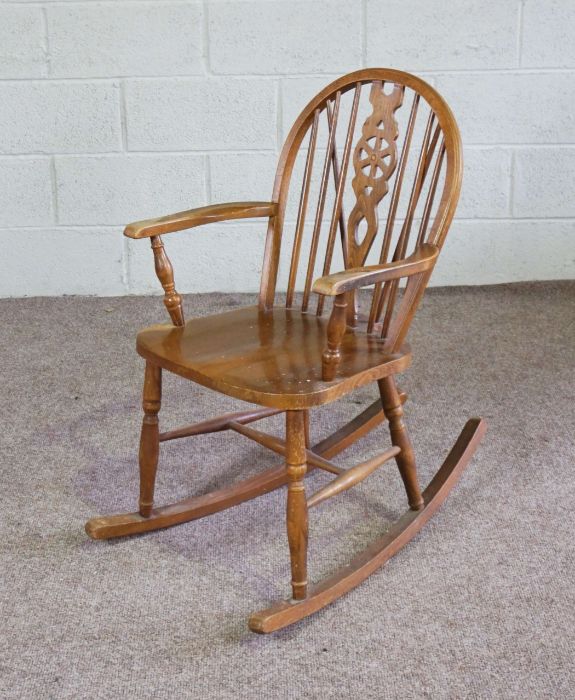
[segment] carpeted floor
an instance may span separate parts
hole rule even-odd
[[[133,350],[136,330],[164,318],[158,298],[50,298],[0,301],[0,351],[2,436],[1,571],[3,577],[0,697],[4,699],[231,698],[238,699],[575,698],[575,446],[575,282],[430,290],[410,336],[416,362],[400,383],[411,395],[406,410],[424,482],[435,472],[468,417],[482,414],[490,429],[477,455],[442,510],[407,548],[356,590],[312,618],[271,636],[252,635],[245,624],[249,613],[288,593],[289,564],[283,524],[285,495],[282,490],[215,516],[157,533],[110,542],[90,542],[82,526],[93,515],[135,509],[137,456],[143,362]],[[336,568],[383,530],[405,507],[393,462],[358,488],[311,511],[310,577],[316,580]],[[164,444],[158,478],[157,502],[169,502],[237,479],[278,461],[250,441],[228,433]],[[175,426],[237,408],[240,403],[168,376],[164,387],[163,426]],[[327,434],[376,397],[371,386],[312,414],[314,438]],[[208,295],[187,298],[188,313],[205,314],[253,301],[250,295]],[[387,444],[387,429],[381,426],[362,443],[337,458],[343,464],[366,458]],[[281,432],[281,421],[274,417],[261,425]],[[325,482],[327,475],[313,473],[310,486]]]

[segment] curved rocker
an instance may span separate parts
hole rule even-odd
[[[486,430],[486,423],[481,418],[473,418],[468,421],[442,465],[423,493],[424,507],[419,510],[408,510],[383,536],[354,558],[352,562],[324,581],[311,589],[306,598],[299,600],[292,599],[283,601],[267,609],[254,613],[249,620],[249,627],[251,631],[259,633],[270,633],[294,623],[316,612],[358,585],[384,564],[409,542],[413,539],[444,502],[473,455]]]

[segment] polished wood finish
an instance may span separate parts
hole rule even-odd
[[[392,444],[400,448],[399,452],[396,456],[397,465],[407,493],[409,505],[414,511],[423,507],[423,499],[419,487],[417,476],[414,451],[403,419],[403,409],[393,377],[387,377],[378,381],[384,413],[389,423]]]
[[[150,517],[146,518],[135,512],[93,518],[87,522],[85,530],[92,539],[102,540],[143,533],[170,527],[207,516],[234,506],[284,486],[287,482],[285,464],[281,464],[231,486],[222,488],[202,496],[189,498],[173,504],[153,509]],[[385,421],[381,403],[378,399],[353,419],[329,436],[312,447],[313,455],[328,458],[332,458],[356,442]],[[315,467],[310,463],[308,453],[308,471]],[[404,402],[407,396],[403,393],[401,397]]]
[[[416,92],[413,97],[412,105],[403,145],[399,161],[397,175],[394,181],[389,210],[380,253],[379,263],[384,264],[388,259],[397,212],[402,189],[404,175],[412,141],[414,127],[420,102],[420,95]],[[373,294],[367,329],[369,333],[373,332],[375,324],[381,315],[385,299],[382,293],[382,283],[376,283]]]
[[[292,624],[316,612],[351,590],[382,566],[400,550],[414,538],[444,502],[476,450],[485,432],[485,424],[481,419],[475,418],[468,421],[456,442],[440,468],[424,491],[424,508],[417,511],[409,510],[393,524],[387,532],[340,570],[319,584],[311,588],[306,599],[300,602],[292,600],[282,601],[271,607],[255,613],[249,618],[249,627],[255,633],[271,633]]]
[[[161,237],[158,235],[151,238],[151,244],[154,256],[156,274],[165,292],[164,302],[174,326],[184,326],[184,315],[182,305],[182,298],[176,291],[175,286],[173,268],[169,259],[165,251]]]
[[[309,410],[305,409],[303,412],[304,420],[305,442],[306,448],[309,448],[311,444],[310,421],[310,417]]]
[[[361,137],[357,144],[354,156],[355,177],[351,183],[356,196],[356,204],[351,212],[348,224],[348,262],[352,268],[363,264],[372,245],[379,228],[378,205],[389,189],[389,180],[395,171],[397,163],[397,151],[396,140],[399,133],[394,114],[402,104],[405,90],[404,85],[396,84],[389,95],[385,94],[383,88],[383,81],[374,80],[371,87],[370,100],[373,108],[372,112],[363,125]],[[359,225],[363,220],[367,225],[366,231],[361,241],[359,235]]]
[[[438,247],[431,244],[424,244],[412,255],[400,261],[380,265],[352,268],[325,276],[317,279],[314,284],[313,291],[319,294],[333,296],[355,289],[383,282],[412,276],[432,269],[439,252]]]
[[[140,457],[140,511],[90,520],[85,529],[96,540],[157,530],[208,515],[287,485],[286,524],[290,556],[292,599],[251,616],[250,627],[257,632],[271,632],[314,612],[359,583],[412,538],[443,501],[485,432],[481,419],[470,420],[442,467],[422,495],[418,481],[414,454],[401,409],[406,396],[396,388],[395,375],[408,367],[412,356],[405,339],[451,224],[459,195],[462,170],[461,143],[455,119],[442,97],[421,79],[404,72],[387,69],[362,69],[336,80],[309,102],[291,129],[281,152],[271,201],[212,205],[128,225],[125,236],[151,239],[156,269],[172,324],[145,328],[137,335],[137,351],[146,361]],[[267,218],[267,232],[258,305],[185,322],[174,274],[160,236],[209,223],[251,217]],[[396,461],[411,509],[382,538],[334,577],[308,588],[307,577],[308,509],[356,485],[393,457]],[[158,508],[152,506],[160,442],[231,429],[284,457],[285,463],[227,488]],[[205,387],[258,406],[160,433],[161,371],[169,371]],[[310,448],[310,409],[335,401],[358,387],[377,381],[381,398],[332,435]],[[276,288],[284,233],[287,201],[300,148],[304,162],[303,182],[292,187],[300,197],[288,265],[286,304],[276,305]],[[329,460],[382,422],[387,417],[393,446],[377,456],[345,470]],[[279,412],[286,413],[285,439],[257,430],[248,424]],[[320,468],[337,476],[309,498],[305,496],[306,471]],[[369,313],[364,316],[358,306],[358,288],[372,287]],[[339,244],[344,269],[331,270]],[[365,265],[371,250],[379,252],[377,265]],[[352,196],[349,218],[343,210],[346,192]],[[408,171],[416,173],[410,183],[403,182]],[[336,134],[345,134],[342,152]],[[326,230],[323,215],[330,216]],[[303,277],[303,290],[296,287]]]
[[[256,307],[244,307],[212,316],[190,319],[183,328],[167,325],[156,325],[143,330],[137,336],[136,345],[138,354],[172,372],[222,393],[262,406],[283,409],[309,408],[330,402],[356,388],[390,374],[403,371],[411,364],[411,353],[407,344],[390,355],[379,338],[363,333],[345,333],[340,348],[340,358],[334,380],[328,383],[322,380],[322,357],[326,344],[328,321],[311,313],[303,313],[299,310],[277,307],[265,313]]]
[[[170,431],[160,433],[159,438],[160,442],[198,435],[223,431],[229,429],[232,424],[237,424],[246,425],[252,422],[281,413],[282,411],[278,409],[255,409],[253,410],[229,413],[212,419]]]
[[[242,424],[231,421],[228,427],[263,446],[285,457],[287,450],[286,445],[286,441],[263,432],[249,428]],[[306,449],[306,458],[307,464],[335,474],[340,474],[345,471],[322,457],[316,454],[311,449]],[[304,419],[305,445],[309,445],[308,424],[305,417],[309,413],[303,410]]]
[[[184,230],[211,223],[247,218],[268,217],[275,215],[277,205],[273,202],[255,202],[237,202],[205,206],[172,214],[154,219],[140,221],[129,224],[124,230],[124,235],[130,238],[139,239]]]
[[[305,490],[304,480],[307,470],[304,416],[302,411],[286,411],[286,470],[288,481],[287,506],[286,511],[287,531],[290,554],[292,578],[291,582],[293,599],[300,600],[306,597],[307,589],[307,557],[308,535],[308,511]]]
[[[317,205],[310,251],[306,275],[302,304],[302,310],[307,311],[309,303],[310,294],[318,248],[328,185],[330,170],[333,160],[336,127],[339,114],[339,108],[341,93],[337,90],[333,105],[333,113],[328,113],[329,132],[328,141],[322,174],[318,204]],[[277,268],[275,273],[277,276]]]
[[[343,202],[348,166],[351,151],[355,125],[361,92],[361,82],[356,86],[344,149],[342,165],[340,170],[336,159],[334,162],[334,172],[336,192],[324,261],[323,270],[323,275],[328,274],[331,267],[336,238],[337,229],[342,226]],[[320,295],[318,299],[316,315],[321,315],[323,310],[324,298]],[[333,158],[337,159],[335,140],[334,138],[333,147]],[[342,229],[342,236],[346,237],[345,229]]]
[[[317,135],[320,111],[316,109],[314,116],[305,166],[301,193],[298,211],[295,235],[291,261],[287,294],[286,301],[286,306],[291,307],[295,290],[296,278],[300,256],[302,239],[304,231],[304,226],[306,217],[313,166]]]
[[[322,380],[328,382],[334,381],[338,364],[341,358],[341,345],[346,331],[347,323],[347,316],[346,312],[347,306],[347,299],[345,294],[340,294],[335,298],[327,329],[327,346],[322,355]]]
[[[419,231],[416,245],[419,247],[423,244],[425,236],[429,223],[432,208],[442,168],[445,151],[444,143],[442,143],[438,157],[437,157],[428,193],[426,200]]]
[[[158,414],[161,406],[162,376],[162,369],[148,362],[146,363],[142,405],[144,411],[139,450],[140,486],[139,513],[144,517],[148,517],[152,511],[155,482],[159,455],[159,425]]]
[[[380,455],[357,465],[347,470],[334,479],[327,485],[316,492],[307,499],[308,509],[340,493],[349,489],[358,484],[380,467],[387,461],[397,455],[400,451],[400,447],[393,447]]]

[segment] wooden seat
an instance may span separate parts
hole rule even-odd
[[[137,511],[90,519],[85,530],[95,540],[142,533],[198,519],[286,486],[286,528],[291,570],[291,598],[253,614],[248,623],[253,632],[269,633],[310,615],[359,584],[412,539],[439,508],[471,458],[484,433],[486,424],[479,418],[470,419],[427,487],[420,488],[415,457],[404,419],[405,393],[398,389],[394,375],[408,368],[411,358],[407,334],[449,230],[458,201],[462,174],[461,144],[457,124],[446,102],[431,86],[415,76],[392,69],[364,69],[336,80],[312,99],[295,122],[281,152],[271,200],[210,205],[128,225],[123,233],[133,239],[149,238],[171,325],[146,327],[137,335],[137,350],[145,359],[142,426],[139,451],[140,493]],[[185,322],[181,296],[176,292],[174,272],[160,236],[228,220],[261,218],[268,222],[258,305]],[[409,509],[379,539],[326,580],[308,584],[308,511],[355,486],[393,459],[404,485]],[[257,442],[283,458],[281,463],[228,487],[161,507],[154,506],[154,490],[161,443],[226,430]],[[160,433],[163,371],[169,371],[212,390],[259,405]],[[380,398],[313,446],[309,428],[316,407],[333,401],[369,382],[376,382]],[[333,458],[387,419],[391,444],[380,453],[354,466],[334,464]],[[249,424],[277,413],[285,413],[285,436],[274,436],[255,429]],[[314,468],[334,475],[331,481],[307,497],[305,476]],[[361,316],[358,290],[369,287],[369,310]],[[286,291],[285,297],[278,295],[278,279]]]
[[[412,358],[406,346],[391,356],[380,339],[361,332],[346,334],[341,347],[341,359],[332,382],[322,381],[322,356],[325,346],[327,321],[317,315],[280,307],[264,314],[254,306],[189,321],[184,326],[158,325],[141,330],[137,337],[137,349],[140,355],[162,367],[207,387],[237,398],[275,408],[307,408],[327,403],[357,387],[405,369]]]

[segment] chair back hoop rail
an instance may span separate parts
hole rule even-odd
[[[279,158],[272,199],[277,205],[277,213],[269,219],[259,304],[265,310],[274,307],[286,208],[295,163],[305,137],[309,137],[289,274],[286,305],[293,306],[296,280],[310,199],[310,186],[315,161],[322,172],[301,310],[308,311],[311,290],[319,295],[315,313],[322,315],[325,295],[335,297],[327,332],[323,374],[327,382],[333,378],[340,355],[340,347],[347,327],[357,325],[356,290],[361,286],[374,285],[367,327],[368,333],[379,332],[390,352],[396,351],[403,342],[453,218],[460,193],[462,174],[462,151],[460,135],[454,116],[443,98],[423,80],[405,72],[388,69],[363,69],[334,81],[309,102],[292,127]],[[311,284],[319,243],[331,169],[336,192],[329,223],[322,278]],[[335,136],[343,96],[350,91],[353,95],[341,164],[337,158]],[[407,164],[415,159],[417,163],[400,233],[393,251],[392,239],[399,211]],[[357,200],[346,223],[343,210],[343,198],[352,152],[355,175],[351,183]],[[361,92],[367,89],[372,110],[363,124],[360,139],[352,149]],[[414,249],[415,261],[406,256],[417,207],[421,200],[425,184],[428,188]],[[347,274],[330,274],[338,227]],[[409,117],[401,144],[395,115],[405,101],[407,88],[411,94]],[[318,126],[322,118],[327,121],[329,133],[323,161],[316,157]],[[362,267],[381,229],[383,237],[378,265]],[[394,318],[400,277],[408,277],[407,290]],[[390,193],[387,220],[379,227],[378,207]],[[420,144],[413,143],[417,123],[423,119],[425,125]],[[362,223],[368,224],[363,241],[358,230]],[[436,193],[442,176],[442,192]],[[391,92],[385,93],[386,86],[392,86]]]
[[[394,375],[409,366],[410,352],[405,340],[453,218],[461,187],[462,151],[457,123],[443,98],[422,79],[396,69],[363,69],[335,80],[310,101],[291,128],[279,158],[271,201],[236,202],[206,206],[128,225],[123,233],[132,239],[150,238],[155,267],[172,325],[153,326],[138,333],[137,350],[146,360],[142,407],[144,412],[139,450],[140,492],[138,511],[90,519],[85,528],[92,539],[104,539],[147,532],[201,518],[287,485],[286,524],[291,566],[292,597],[253,614],[248,622],[252,632],[269,633],[312,614],[356,586],[410,541],[441,505],[481,441],[486,425],[480,417],[468,420],[453,448],[425,490],[419,486],[414,452],[403,417],[406,394],[398,389]],[[268,222],[258,305],[186,322],[171,263],[161,236],[215,222],[256,217],[267,218]],[[317,585],[307,585],[308,510],[362,482],[390,460],[395,461],[406,492],[409,509],[389,530],[343,569]],[[282,456],[283,462],[237,484],[162,507],[154,507],[155,481],[161,442],[230,430]],[[159,424],[163,370],[171,371],[209,388],[259,405],[160,433]],[[362,385],[377,380],[379,398],[352,420],[313,446],[310,442],[310,408],[336,399]],[[345,469],[331,459],[387,420],[392,446],[375,456]],[[285,440],[251,427],[251,423],[285,413]],[[333,475],[331,481],[306,498],[304,477],[313,468]],[[282,241],[289,254],[285,304],[276,302]],[[288,195],[300,163],[303,168],[299,198],[291,221]],[[369,286],[369,295],[357,293]],[[367,298],[368,311],[360,311]]]

